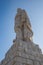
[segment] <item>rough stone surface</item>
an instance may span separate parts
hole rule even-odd
[[[32,39],[33,33],[31,27],[30,21],[27,15],[26,11],[19,8],[18,7],[17,13],[15,17],[15,28],[14,26],[15,30],[17,36],[15,37],[20,40],[24,40],[28,41],[31,37]]]
[[[23,10],[19,8],[18,7],[17,13],[15,17],[15,28],[14,26],[16,34],[16,38],[17,39],[13,40],[13,44],[6,54],[5,53],[5,58],[1,61],[0,65],[43,65],[43,55],[40,48],[39,47],[39,46],[33,43],[32,38],[33,34],[31,26],[30,21],[28,17],[26,12],[24,11],[26,10]]]

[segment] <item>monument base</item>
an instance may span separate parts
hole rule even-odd
[[[2,60],[1,65],[43,65],[43,56],[41,52],[41,50],[38,45],[35,45],[32,41],[28,41],[28,42],[16,39],[13,43],[13,44],[6,54],[4,60]]]

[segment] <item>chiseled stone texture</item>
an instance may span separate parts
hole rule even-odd
[[[20,62],[20,65],[24,65],[22,64],[27,65],[25,64],[30,65],[43,65],[43,56],[39,47],[32,42],[31,41],[27,42],[20,40],[16,40],[12,46],[8,51],[5,56],[4,60],[2,60],[1,65],[16,65],[18,62],[18,65],[19,65]],[[39,50],[39,51],[38,52],[38,50]]]
[[[32,40],[33,33],[31,27],[30,21],[28,17],[26,12],[24,12],[26,11],[19,8],[17,11],[17,13],[15,19],[15,26],[16,38],[17,39],[13,40],[13,44],[10,49],[9,49],[5,55],[5,58],[1,61],[0,65],[43,65],[43,55],[41,51],[41,50],[38,45],[34,44]]]
[[[33,30],[32,32],[30,21],[27,15],[26,11],[19,8],[17,9],[17,13],[15,17],[15,24],[14,28],[16,33],[16,38],[20,40],[25,40],[28,41],[31,37],[32,39],[33,34]]]

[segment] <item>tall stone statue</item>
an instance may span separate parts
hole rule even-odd
[[[30,38],[32,40],[33,33],[31,27],[30,21],[27,15],[26,11],[19,8],[18,7],[17,12],[15,19],[15,28],[14,26],[16,34],[16,38],[20,40],[20,39],[23,40],[28,41]]]
[[[23,10],[19,8],[18,7],[17,12],[15,19],[15,25],[14,29],[15,27],[16,36],[16,40],[13,41],[13,45],[11,47],[7,52],[5,55],[5,57],[0,63],[0,65],[43,65],[43,55],[41,51],[41,50],[37,44],[34,44],[34,42],[32,40],[33,33],[31,27],[30,21],[28,17],[26,12],[24,11],[26,10]]]

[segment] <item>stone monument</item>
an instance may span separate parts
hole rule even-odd
[[[32,38],[33,34],[31,27],[30,21],[27,15],[26,11],[19,8],[18,7],[17,13],[15,19],[15,30],[17,37],[16,35],[17,39],[22,40],[23,40],[27,41]]]
[[[33,33],[30,21],[26,12],[26,11],[20,8],[18,8],[17,11],[17,13],[15,17],[15,24],[14,28],[16,33],[16,38],[17,39],[13,40],[13,44],[6,54],[4,59],[2,60],[0,65],[43,65],[43,55],[41,51],[41,50],[38,45],[34,44],[32,39],[33,35]]]

